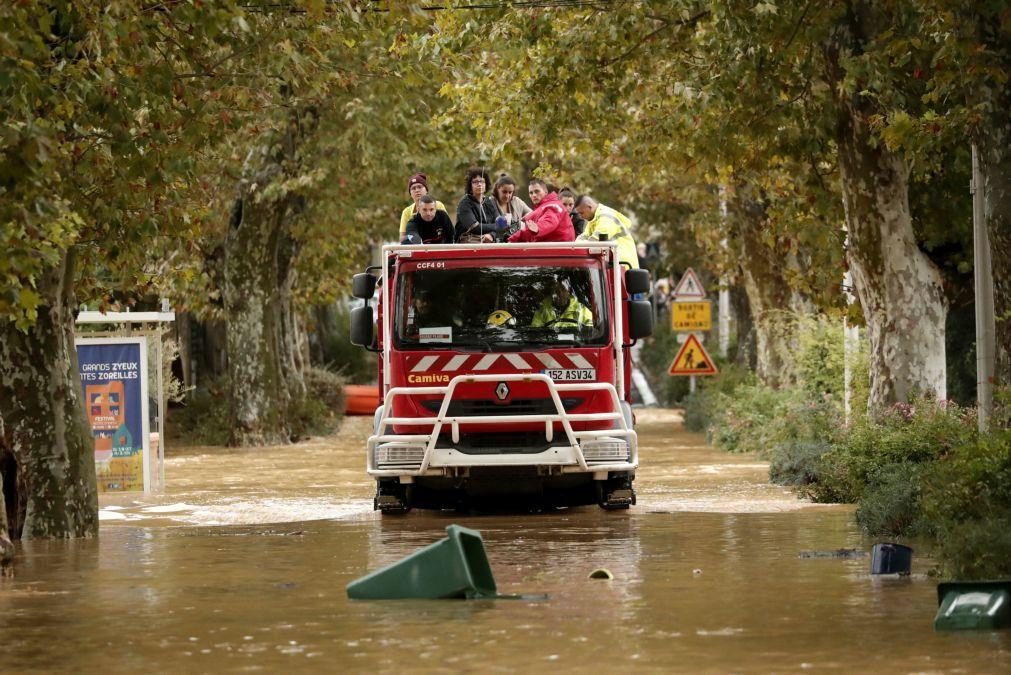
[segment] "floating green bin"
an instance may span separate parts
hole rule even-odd
[[[351,582],[346,588],[349,599],[436,599],[497,597],[497,588],[487,558],[480,533],[454,524],[447,527],[447,537],[412,554],[397,562]]]
[[[939,584],[937,589],[939,608],[934,621],[935,630],[994,630],[1011,627],[1011,581],[980,581],[976,582],[948,582]]]

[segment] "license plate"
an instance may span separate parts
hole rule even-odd
[[[597,378],[595,369],[549,369],[542,372],[555,381],[593,381]]]

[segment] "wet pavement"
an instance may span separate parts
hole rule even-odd
[[[871,577],[867,552],[873,543],[859,536],[849,507],[810,504],[766,482],[767,465],[753,457],[720,453],[704,445],[701,436],[682,432],[676,412],[640,409],[639,505],[624,513],[588,507],[534,515],[465,516],[415,511],[403,517],[381,517],[372,511],[373,484],[365,477],[363,447],[372,420],[350,417],[339,435],[290,447],[258,449],[168,448],[165,495],[102,496],[102,532],[99,540],[19,543],[16,577],[0,581],[0,672],[276,672],[531,672],[593,670],[705,673],[772,672],[993,673],[1011,671],[1011,633],[934,633],[935,581],[925,576],[931,562],[916,554],[911,577]],[[481,531],[500,593],[547,593],[548,600],[404,601],[348,601],[345,584],[443,537],[450,522]],[[845,548],[859,549],[857,556],[841,558],[810,554]],[[614,580],[589,580],[591,570],[610,569]]]

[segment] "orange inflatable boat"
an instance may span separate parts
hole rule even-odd
[[[345,385],[346,408],[344,412],[348,415],[373,415],[376,409],[380,404],[380,397],[378,385]]]

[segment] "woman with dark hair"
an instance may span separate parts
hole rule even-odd
[[[499,239],[503,241],[517,229],[522,218],[533,210],[516,194],[517,186],[516,181],[506,173],[501,173],[496,181],[492,190],[492,195],[496,208],[497,215],[496,220],[496,225],[499,231]]]
[[[494,236],[496,232],[495,219],[497,212],[492,198],[485,193],[490,182],[488,173],[482,168],[471,168],[467,173],[465,188],[465,194],[457,206],[456,241],[460,243],[478,243],[482,241],[483,235],[488,234]]]

